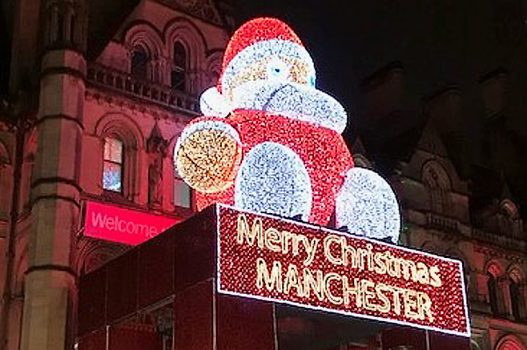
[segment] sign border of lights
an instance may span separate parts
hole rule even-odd
[[[222,294],[259,300],[262,301],[285,304],[306,309],[331,313],[389,323],[432,331],[470,338],[471,336],[471,327],[469,313],[464,270],[462,261],[455,259],[441,256],[422,251],[384,242],[366,237],[353,235],[347,232],[336,231],[325,227],[297,221],[266,214],[240,209],[234,206],[219,203],[215,205],[216,219],[216,241],[217,246],[216,265],[216,281],[217,291]],[[431,326],[422,325],[410,322],[339,310],[305,304],[250,294],[241,293],[224,290],[221,287],[221,281],[220,264],[221,256],[220,223],[220,211],[221,207],[235,210],[240,212],[279,220],[301,226],[308,227],[332,234],[350,236],[356,239],[362,239],[370,242],[388,247],[400,249],[408,252],[415,253],[455,263],[460,266],[461,274],[460,278],[462,287],[463,305],[464,312],[466,319],[467,328],[465,333]]]

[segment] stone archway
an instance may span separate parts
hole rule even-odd
[[[495,349],[498,350],[526,350],[526,349],[525,345],[521,342],[521,340],[516,337],[512,335],[508,335],[508,336],[503,337],[498,343]]]

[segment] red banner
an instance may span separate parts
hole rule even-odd
[[[217,208],[218,222],[218,290],[222,293],[290,304],[308,308],[405,325],[457,335],[470,336],[470,331],[462,265],[459,261],[373,240],[298,222],[255,213],[245,212],[220,204]]]
[[[173,225],[179,221],[172,218],[166,217],[123,208],[91,201],[85,201],[84,224],[84,235],[89,237],[127,244],[132,245],[137,245],[154,237]]]

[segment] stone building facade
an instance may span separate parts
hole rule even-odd
[[[85,201],[90,200],[181,219],[190,216],[194,210],[191,192],[181,180],[173,166],[172,153],[179,134],[186,123],[199,114],[198,95],[216,82],[220,70],[222,54],[232,27],[231,9],[227,3],[209,0],[145,0],[139,1],[19,0],[6,2],[3,10],[11,14],[11,61],[8,90],[0,108],[0,342],[0,349],[13,350],[70,349],[74,347],[76,315],[77,277],[127,250],[127,246],[90,239],[82,235],[82,208]],[[461,94],[456,88],[448,88],[428,99],[424,107],[425,123],[413,134],[414,140],[385,172],[398,194],[404,217],[402,244],[462,259],[465,265],[471,307],[474,349],[489,350],[527,349],[527,238],[521,214],[505,178],[493,167],[477,169],[478,178],[460,172],[456,150],[448,140],[457,140],[452,126],[459,118]],[[388,106],[392,96],[397,96],[404,71],[400,66],[389,65],[364,83],[365,114],[390,114],[377,106]],[[481,82],[482,99],[488,112],[499,117],[505,81],[502,72],[495,72]],[[374,168],[380,165],[357,137],[352,147],[357,165]]]

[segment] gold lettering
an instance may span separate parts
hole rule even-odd
[[[403,279],[407,280],[407,281],[411,279],[415,281],[416,279],[416,265],[413,261],[404,259],[398,259]]]
[[[389,287],[393,294],[393,309],[396,314],[399,315],[401,314],[400,292],[399,288],[392,286]]]
[[[373,282],[369,280],[362,280],[362,287],[364,295],[364,308],[371,311],[376,311],[376,305],[371,302],[371,299],[375,297],[375,294],[373,289],[375,286],[374,282]]]
[[[375,262],[375,272],[382,275],[386,274],[387,270],[386,262],[386,258],[385,254],[377,253],[376,253],[374,258]]]
[[[299,281],[299,277],[298,270],[296,266],[297,265],[290,264],[287,271],[284,282],[284,293],[288,295],[291,288],[297,289],[296,290],[297,295],[301,297],[304,296],[304,292],[302,286],[302,285]]]
[[[309,266],[313,261],[315,257],[317,251],[318,245],[320,240],[318,238],[314,238],[310,241],[307,237],[303,236],[300,237],[305,239],[302,240],[307,254],[307,258],[305,259],[304,260],[304,264],[305,266]]]
[[[433,322],[434,318],[431,310],[432,308],[432,302],[429,297],[427,293],[419,292],[418,295],[418,301],[419,313],[420,319],[423,319],[428,318],[429,322]]]
[[[417,265],[416,278],[419,283],[424,284],[429,284],[430,281],[428,267],[423,263],[418,261]]]
[[[389,312],[391,308],[391,304],[389,298],[383,293],[389,291],[389,289],[385,284],[381,283],[376,285],[376,293],[378,298],[381,302],[381,304],[377,306],[377,310],[380,312],[384,313],[388,313]]]
[[[257,286],[260,290],[265,286],[268,291],[272,291],[276,288],[277,292],[282,292],[282,267],[280,262],[274,260],[271,272],[270,274],[265,260],[259,257],[256,262],[257,264]]]
[[[342,298],[334,295],[331,290],[331,281],[336,280],[341,280],[342,278],[338,274],[334,273],[329,273],[324,276],[324,292],[328,299],[332,304],[338,305],[342,304],[343,300]]]
[[[320,301],[324,301],[324,294],[323,275],[322,271],[316,269],[316,278],[314,277],[312,272],[308,268],[304,268],[304,274],[303,272],[304,282],[304,293],[306,297],[310,297],[310,292],[312,289],[315,295]]]
[[[281,240],[281,236],[279,231],[273,228],[270,228],[265,231],[265,247],[271,251],[276,252],[280,252],[282,251]]]
[[[237,243],[242,245],[245,237],[249,246],[253,246],[256,239],[259,248],[263,248],[262,231],[262,222],[260,218],[256,218],[253,223],[251,232],[249,230],[249,226],[247,220],[246,214],[239,214],[237,222]]]
[[[282,252],[283,254],[287,254],[289,252],[289,248],[293,239],[295,235],[292,233],[288,231],[282,231]]]
[[[335,235],[329,235],[327,236],[326,236],[323,242],[324,248],[324,254],[327,260],[336,266],[343,265],[344,263],[342,259],[333,255],[332,250],[332,244],[342,244],[341,238]]]
[[[358,268],[363,269],[361,256],[360,257],[357,250],[351,246],[347,244],[346,239],[345,237],[341,237],[342,243],[341,242],[342,253],[342,257],[344,265],[347,266],[350,264],[350,260],[353,268],[357,268],[359,261],[361,265]]]
[[[408,289],[404,291],[403,296],[405,315],[407,317],[413,319],[418,319],[419,317],[419,313],[415,311],[417,311],[418,304],[417,299],[417,292],[413,290]]]
[[[363,303],[362,300],[362,292],[360,283],[358,278],[353,278],[353,287],[349,286],[349,281],[347,276],[342,276],[343,286],[343,297],[345,305],[349,305],[351,301],[350,295],[354,295],[356,307],[361,308]]]
[[[440,287],[442,286],[442,282],[439,274],[440,274],[439,268],[436,266],[432,266],[430,269],[430,285],[434,286],[435,287]]]

